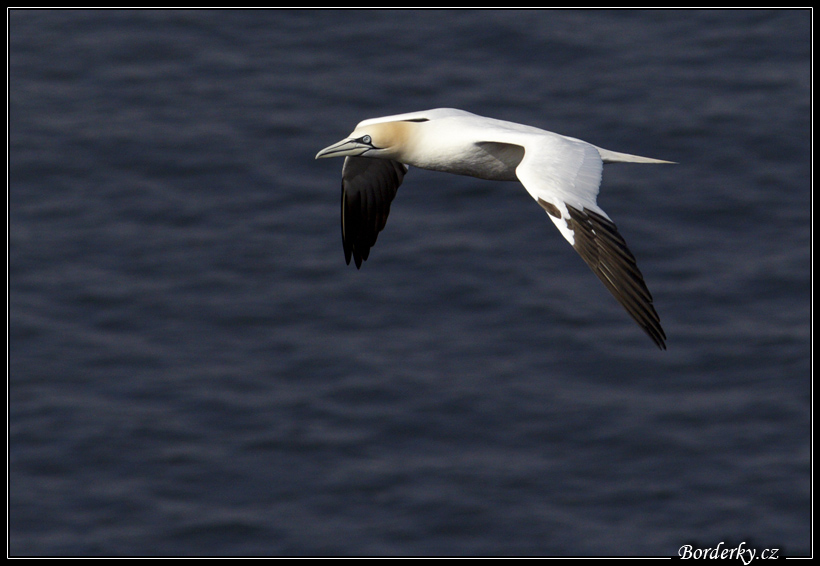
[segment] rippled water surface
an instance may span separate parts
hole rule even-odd
[[[34,11],[9,12],[9,553],[15,555],[674,555],[682,545],[746,544],[804,556],[810,548],[811,14],[805,11],[676,12]],[[313,161],[318,150],[344,137],[361,119],[443,106],[542,127],[614,150],[676,161],[675,166],[607,165],[599,203],[617,223],[642,268],[669,339],[667,352],[659,351],[614,301],[521,186],[411,169],[393,204],[387,227],[360,272],[344,263],[339,230],[340,160]]]

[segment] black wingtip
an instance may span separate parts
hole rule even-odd
[[[349,266],[352,257],[357,268],[360,269],[363,262],[367,260],[371,249],[375,244],[379,233],[384,229],[390,209],[390,205],[407,169],[403,164],[392,160],[374,159],[362,157],[347,157],[344,164],[341,192],[341,223],[342,239],[346,262]]]
[[[645,283],[636,261],[614,223],[606,217],[585,208],[581,210],[566,204],[569,214],[568,225],[573,231],[575,238],[573,246],[596,275],[627,312],[661,350],[666,350],[666,336],[660,324],[660,319],[653,305],[652,297]]]
[[[665,351],[667,350],[667,346],[665,342],[666,336],[661,328],[660,336],[655,336],[651,333],[644,327],[645,332],[650,336],[656,344],[660,350]]]

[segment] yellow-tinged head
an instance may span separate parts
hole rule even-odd
[[[379,122],[364,121],[345,139],[322,150],[316,155],[316,159],[328,157],[351,156],[377,157],[400,160],[401,156],[406,150],[411,137],[413,128],[417,126],[415,122],[403,121]]]

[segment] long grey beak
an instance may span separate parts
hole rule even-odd
[[[347,138],[320,151],[315,157],[314,159],[343,156],[357,156],[372,148],[371,146],[360,142],[357,139]]]

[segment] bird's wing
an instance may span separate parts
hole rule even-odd
[[[660,348],[665,349],[665,334],[662,328],[649,291],[633,255],[612,221],[596,203],[600,185],[603,163],[598,150],[590,144],[556,135],[532,137],[528,136],[524,143],[525,153],[516,170],[517,176],[527,190],[548,214],[551,220],[612,294]]]
[[[342,169],[341,221],[342,239],[346,262],[350,264],[351,254],[358,269],[368,257],[370,248],[375,244],[378,234],[385,227],[391,203],[409,167],[396,161],[372,158],[347,156]]]

